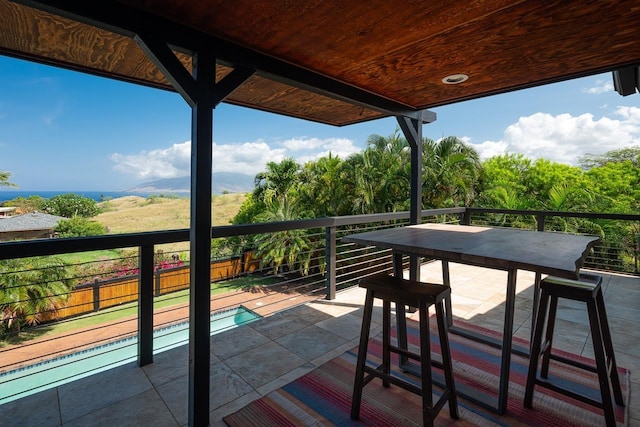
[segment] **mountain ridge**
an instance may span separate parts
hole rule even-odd
[[[246,193],[253,191],[253,184],[254,176],[240,173],[224,172],[212,173],[212,194],[235,193]],[[124,191],[134,193],[159,193],[163,192],[176,193],[190,193],[191,177],[187,176],[186,177],[168,178],[150,181],[141,184]]]

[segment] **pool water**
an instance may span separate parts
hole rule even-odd
[[[86,349],[81,351],[10,371],[0,373],[0,405],[5,403],[100,372],[137,360],[137,336]],[[259,319],[261,316],[242,306],[234,309],[214,313],[211,317],[211,334],[213,335]],[[157,329],[154,333],[154,354],[188,343],[189,334],[188,321],[171,326]]]

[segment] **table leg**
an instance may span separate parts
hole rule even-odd
[[[408,348],[407,328],[406,319],[406,311],[404,305],[396,303],[396,316],[397,338],[397,344],[399,348],[406,349]],[[404,271],[403,272],[402,253],[393,253],[393,268],[395,277],[403,277]],[[404,355],[400,355],[399,361],[401,367],[407,363],[408,363],[408,357]]]
[[[507,296],[506,294],[504,321],[501,364],[500,381],[498,396],[498,404],[497,413],[504,414],[506,410],[507,404],[508,391],[511,355],[513,336],[513,326],[515,302],[516,288],[517,270],[513,269],[508,271]]]
[[[506,410],[507,402],[510,371],[510,364],[512,351],[520,354],[527,349],[519,349],[512,348],[513,334],[513,321],[515,304],[516,288],[517,270],[513,269],[508,271],[507,287],[505,305],[503,336],[502,340],[488,337],[475,332],[454,326],[449,328],[449,332],[502,349],[501,358],[500,379],[497,400],[494,396],[489,396],[463,384],[456,384],[456,388],[457,394],[466,398],[478,404],[487,409],[500,414],[504,414]],[[440,378],[434,378],[434,383],[442,386],[444,383],[440,384]]]
[[[502,349],[499,387],[497,399],[479,392],[462,384],[456,384],[457,394],[474,402],[491,411],[501,414],[506,413],[513,337],[513,326],[516,292],[517,270],[511,268],[508,272],[504,319],[503,336],[502,340],[494,339],[466,330],[453,326],[453,315],[451,309],[447,307],[447,314],[450,324],[449,331],[471,339],[491,345]],[[397,334],[398,347],[407,349],[406,311],[404,306],[396,305],[396,312]],[[399,365],[402,369],[418,376],[420,375],[419,367],[408,360],[405,356],[401,356]],[[403,274],[402,259],[402,254],[393,253],[394,275],[401,278]],[[449,264],[443,259],[442,264],[444,284],[450,285]],[[433,382],[444,387],[444,378],[440,375],[434,373]]]
[[[448,325],[450,328],[453,324],[453,318],[452,307],[451,294],[445,301],[445,312],[447,320]],[[442,260],[442,264],[443,284],[445,286],[450,287],[450,275],[449,264],[447,260]]]
[[[533,300],[532,317],[531,324],[530,343],[534,343],[533,338],[538,311],[540,298],[540,291],[541,273],[536,271],[535,276],[533,295]]]

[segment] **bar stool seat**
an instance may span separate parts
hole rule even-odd
[[[448,402],[451,418],[458,419],[458,410],[444,308],[444,301],[450,294],[450,288],[446,286],[407,280],[382,274],[361,279],[358,286],[367,289],[355,376],[351,413],[351,418],[357,421],[359,417],[363,387],[376,377],[382,379],[384,388],[393,384],[422,396],[423,424],[430,427],[444,404]],[[397,305],[407,305],[418,309],[420,329],[420,354],[390,344],[391,302]],[[383,323],[382,364],[375,368],[367,366],[367,355],[373,305],[375,297],[383,301]],[[395,353],[420,362],[421,386],[417,386],[391,374],[391,360],[390,353]],[[442,359],[442,363],[431,359],[428,307],[435,305]],[[446,386],[440,398],[433,405],[431,366],[440,367],[444,372]]]
[[[606,426],[616,426],[615,415],[611,395],[613,393],[616,404],[623,405],[623,399],[605,307],[601,285],[602,277],[594,274],[580,274],[579,281],[550,276],[540,282],[541,298],[536,319],[523,406],[532,408],[534,385],[542,386],[604,410]],[[551,353],[558,301],[559,297],[586,303],[594,349],[596,366],[586,364]],[[597,373],[599,380],[601,395],[601,401],[595,400],[554,383],[548,378],[549,366],[551,359]],[[538,377],[538,362],[542,354],[542,365]],[[543,341],[543,331],[546,318],[546,333]]]

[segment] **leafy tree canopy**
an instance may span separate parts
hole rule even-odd
[[[18,197],[9,201],[5,202],[5,206],[10,206],[17,207],[21,213],[27,213],[36,211],[40,211],[44,210],[44,204],[47,200],[42,197],[37,195],[32,195],[28,197]]]
[[[474,148],[455,136],[437,140],[423,138],[422,188],[422,208],[435,208],[458,206],[475,206],[521,210],[539,210],[612,213],[637,212],[640,207],[640,147],[613,151],[599,156],[588,157],[589,169],[577,167],[542,159],[532,160],[521,154],[503,154],[481,161]],[[233,222],[237,224],[341,215],[352,215],[409,210],[411,151],[408,143],[397,128],[391,136],[370,135],[364,150],[345,159],[330,155],[307,163],[302,167],[292,159],[269,163],[265,171],[256,175],[254,193],[245,202]],[[278,236],[272,241],[261,235],[257,242],[263,257],[271,262],[277,271],[287,264],[291,269],[295,265],[305,271],[306,260],[290,258],[282,242],[289,241],[301,253],[311,253],[316,240],[295,232],[295,236]],[[602,234],[605,226],[586,219],[571,219],[553,218],[547,227],[554,230]],[[535,227],[535,217],[524,214],[499,216],[495,222],[506,226]]]
[[[97,222],[88,220],[89,219],[78,216],[75,216],[71,218],[59,221],[54,230],[61,237],[73,237],[96,236],[105,234],[105,227],[101,224]]]
[[[68,218],[72,218],[76,216],[87,218],[93,217],[100,213],[100,208],[95,200],[72,193],[53,196],[45,202],[43,208],[49,214],[61,216]]]
[[[587,154],[579,158],[579,164],[583,169],[588,170],[598,167],[604,166],[609,163],[619,163],[629,161],[633,164],[634,167],[638,167],[640,163],[640,146],[635,146],[611,151],[599,155]]]
[[[593,168],[585,173],[585,175],[593,192],[599,196],[590,210],[592,211],[626,213],[637,212],[640,207],[640,168],[635,165],[630,161],[625,161],[621,162],[610,162],[598,167]]]

